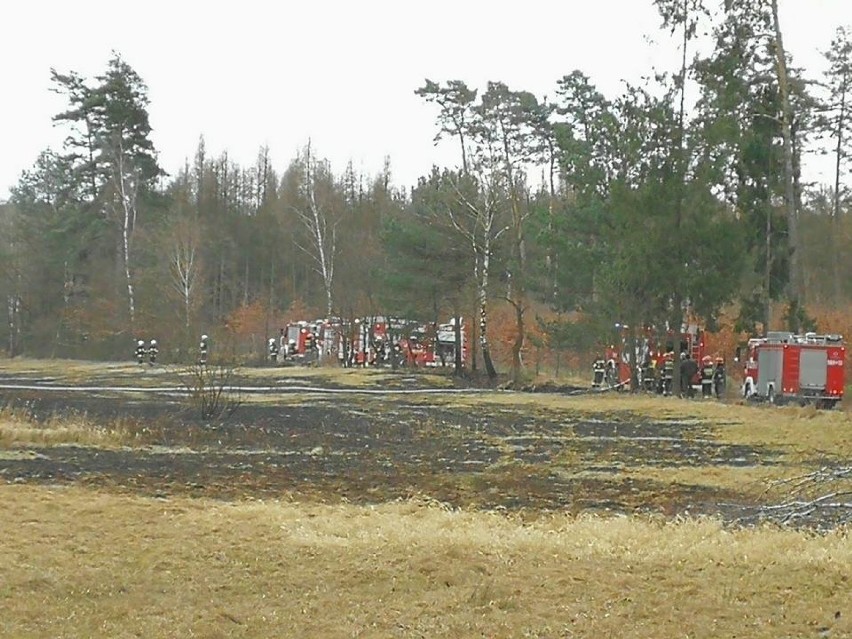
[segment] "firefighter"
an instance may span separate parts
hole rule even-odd
[[[279,332],[278,345],[279,343],[279,361],[283,361],[287,358],[288,352],[288,343],[287,339],[285,335],[285,331],[282,327]]]
[[[209,349],[209,338],[205,333],[201,337],[199,345],[199,364],[203,366],[207,364]]]
[[[713,377],[713,385],[714,393],[717,399],[721,399],[725,391],[726,380],[725,363],[723,358],[719,357],[716,359]]]
[[[705,356],[702,358],[701,375],[702,398],[712,397],[713,393],[713,385],[715,368],[711,356]]]
[[[618,368],[617,364],[615,360],[611,358],[606,363],[606,370],[605,375],[608,386],[615,387],[618,383]]]
[[[156,360],[158,355],[158,345],[156,339],[152,339],[149,344],[147,353],[148,355],[149,363],[152,367],[156,364]]]
[[[666,396],[670,395],[673,390],[672,385],[673,387],[674,368],[675,364],[673,351],[668,351],[664,357],[664,362],[661,376],[662,384],[662,394]]]
[[[604,360],[599,358],[593,362],[593,376],[592,387],[597,388],[601,387],[604,379],[605,371],[606,366]]]
[[[144,363],[146,353],[146,349],[144,340],[138,340],[136,345],[135,354],[138,364]]]
[[[694,391],[692,383],[694,378],[698,372],[698,365],[696,361],[692,359],[688,353],[684,352],[682,355],[682,360],[680,366],[680,377],[681,393],[691,399],[694,395]]]
[[[270,361],[274,364],[278,361],[279,348],[275,338],[269,338],[268,343],[268,352]]]
[[[654,390],[655,380],[655,362],[650,353],[645,356],[641,370],[642,378],[642,388],[647,392]]]

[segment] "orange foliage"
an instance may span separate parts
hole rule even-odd
[[[226,320],[226,327],[228,331],[238,338],[245,337],[252,335],[265,334],[268,327],[268,310],[266,304],[260,301],[256,301],[250,304],[241,306],[235,309]]]
[[[547,335],[542,331],[538,319],[548,323],[560,316],[546,305],[531,303],[524,314],[525,333],[526,337],[522,351],[522,361],[529,370],[535,365],[544,373],[555,371],[557,355],[548,342]],[[489,344],[492,356],[499,369],[506,370],[511,366],[513,342],[517,333],[516,314],[513,306],[505,301],[493,304],[489,313]],[[583,353],[562,353],[560,357],[562,370],[570,369],[579,370],[589,354]]]
[[[235,338],[240,341],[250,338],[257,338],[263,336],[274,336],[278,334],[279,330],[291,322],[319,317],[314,310],[306,306],[301,299],[295,299],[284,313],[277,309],[272,309],[263,301],[257,300],[247,305],[240,306],[232,312],[226,321],[226,330]]]

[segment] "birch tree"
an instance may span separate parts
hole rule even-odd
[[[198,302],[199,285],[202,278],[200,243],[201,237],[197,223],[187,219],[179,219],[171,229],[168,258],[170,281],[172,293],[177,297],[181,308],[180,313],[186,336],[189,337],[194,310]]]
[[[308,244],[297,244],[312,260],[316,271],[322,280],[327,315],[331,316],[334,308],[334,290],[336,258],[338,251],[338,240],[337,229],[341,219],[341,203],[335,201],[334,178],[328,162],[318,162],[312,153],[311,144],[307,144],[299,161],[302,170],[301,197],[302,203],[294,209],[307,232]]]

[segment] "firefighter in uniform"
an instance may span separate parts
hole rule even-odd
[[[662,373],[661,377],[662,381],[662,394],[667,396],[671,394],[673,390],[672,385],[673,385],[674,369],[675,364],[674,359],[674,352],[669,350],[665,355]]]
[[[305,362],[312,361],[313,357],[313,351],[315,343],[314,340],[314,336],[312,332],[308,331],[304,337],[304,358]]]
[[[721,399],[725,391],[726,380],[725,363],[723,358],[719,357],[716,360],[713,378],[713,385],[714,393],[717,399]]]
[[[702,398],[712,397],[713,392],[713,385],[715,369],[712,358],[709,356],[706,356],[702,359],[701,374]]]
[[[206,365],[208,357],[209,349],[209,338],[205,333],[201,337],[199,345],[199,365]]]
[[[606,364],[606,368],[605,375],[608,386],[614,387],[618,384],[619,380],[618,367],[616,361],[613,359],[609,359]]]
[[[152,339],[149,344],[147,352],[149,360],[149,364],[152,366],[156,364],[156,360],[158,355],[158,345],[156,339]]]
[[[599,388],[602,384],[604,379],[605,371],[605,364],[604,360],[599,358],[594,361],[593,366],[593,376],[592,387]]]
[[[656,364],[653,356],[649,353],[643,362],[642,371],[642,388],[647,392],[653,391],[655,386],[656,368]]]
[[[144,340],[138,340],[136,345],[135,354],[137,361],[137,363],[141,364],[144,362],[146,353],[145,343]]]
[[[269,338],[268,343],[268,353],[270,361],[274,364],[278,361],[279,348],[275,338]]]

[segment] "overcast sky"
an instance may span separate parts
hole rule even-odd
[[[4,93],[0,101],[0,201],[45,147],[60,148],[62,136],[50,118],[64,107],[64,100],[50,91],[50,67],[62,72],[74,70],[91,79],[104,71],[113,50],[119,52],[149,86],[152,137],[164,169],[174,174],[193,154],[203,134],[209,156],[226,152],[242,166],[252,165],[261,146],[268,145],[276,168],[282,170],[309,137],[317,153],[328,158],[339,173],[350,159],[358,170],[374,175],[389,155],[395,184],[410,186],[434,164],[456,165],[455,148],[433,146],[435,112],[413,93],[427,77],[436,81],[460,79],[477,88],[494,79],[541,96],[553,94],[556,80],[575,69],[583,70],[606,96],[615,97],[623,80],[637,80],[655,65],[671,70],[678,62],[651,0],[358,0],[199,2],[182,0],[117,3],[112,0],[33,0],[4,4],[0,54]],[[837,26],[852,25],[852,0],[779,0],[786,45],[797,63],[817,73],[824,67],[821,51],[827,48]]]

